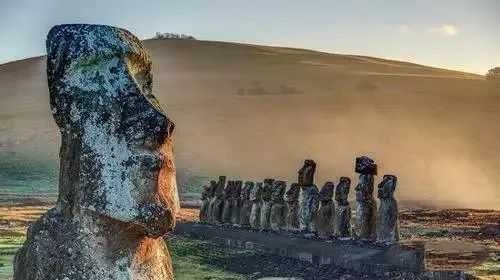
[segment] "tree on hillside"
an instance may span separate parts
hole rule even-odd
[[[500,81],[500,67],[497,67],[490,69],[486,75],[486,79],[489,80],[493,80]]]
[[[196,38],[190,35],[173,33],[164,33],[156,32],[154,37],[152,38],[157,39],[175,39],[192,40],[196,40]]]

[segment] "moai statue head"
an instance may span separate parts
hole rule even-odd
[[[392,198],[394,197],[394,193],[397,183],[397,177],[393,175],[384,175],[381,183],[379,183],[378,188],[378,193],[377,197],[380,199],[385,199]]]
[[[273,185],[271,196],[271,200],[275,202],[282,202],[284,199],[284,195],[286,188],[286,182],[284,181],[278,180],[274,182],[274,187]]]
[[[202,191],[201,196],[202,200],[208,199],[209,198],[210,188],[211,187],[204,185],[206,186],[201,187],[203,188]]]
[[[350,178],[346,177],[341,177],[339,183],[336,188],[335,195],[335,199],[337,202],[345,204],[348,200],[348,196],[350,188],[351,182]]]
[[[286,191],[285,200],[289,202],[298,201],[300,195],[300,191],[301,189],[299,184],[297,183],[292,183],[288,191]]]
[[[304,187],[306,187],[310,186],[314,184],[314,175],[316,168],[316,164],[313,160],[309,159],[305,159],[303,167],[298,171],[298,184]]]
[[[217,188],[217,182],[215,180],[211,180],[209,184],[209,195],[208,193],[209,198],[211,198],[215,196]]]
[[[250,196],[253,188],[254,188],[254,182],[250,181],[246,181],[244,184],[244,186],[241,192],[241,199],[245,201],[248,200],[250,200]]]
[[[219,176],[219,179],[218,179],[215,193],[218,194],[222,194],[224,191],[226,187],[226,176]]]
[[[268,201],[271,199],[271,195],[273,186],[275,180],[274,179],[266,178],[265,180],[264,178],[264,183],[262,191],[262,200],[267,201]]]
[[[226,185],[224,189],[224,199],[228,199],[232,197],[234,191],[235,185],[235,181],[231,180],[228,180]]]
[[[359,176],[359,181],[355,188],[356,194],[356,201],[360,202],[367,201],[371,201],[373,198],[373,190],[374,180],[373,175],[367,175],[363,174]]]
[[[253,201],[260,201],[262,197],[262,188],[263,190],[262,184],[261,182],[257,182],[255,186],[251,188],[250,196],[250,200]]]
[[[82,209],[138,227],[150,236],[160,236],[175,225],[175,214],[179,207],[173,151],[173,141],[174,123],[169,119],[152,93],[152,64],[148,53],[137,38],[125,30],[108,26],[76,24],[54,26],[47,36],[47,72],[51,107],[54,119],[61,132],[59,203],[65,211]]]
[[[234,188],[232,193],[232,197],[237,199],[240,198],[243,185],[243,181],[239,180],[238,180],[234,182]]]
[[[332,198],[334,193],[334,189],[335,187],[333,182],[328,181],[328,182],[325,183],[323,187],[320,191],[319,193],[319,197],[320,201],[325,201],[332,200]]]

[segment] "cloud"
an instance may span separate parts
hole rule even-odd
[[[438,27],[432,27],[427,29],[426,32],[427,33],[433,35],[450,37],[457,36],[459,33],[460,32],[458,28],[454,25],[449,24],[445,24]]]

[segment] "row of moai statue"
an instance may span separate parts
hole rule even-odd
[[[260,183],[226,180],[226,176],[220,176],[218,181],[211,181],[209,185],[204,187],[202,195],[202,204],[200,210],[200,221],[209,224],[226,224],[263,230],[313,233],[324,237],[335,236],[341,238],[357,238],[382,242],[395,242],[399,240],[398,216],[397,203],[393,195],[396,187],[397,179],[394,175],[384,175],[382,180],[378,185],[379,210],[377,215],[376,203],[373,196],[374,184],[374,177],[377,172],[377,166],[370,158],[363,156],[356,159],[355,171],[359,174],[359,181],[355,188],[356,194],[356,219],[354,223],[354,233],[351,228],[351,209],[348,198],[351,182],[349,177],[341,177],[336,187],[333,182],[326,182],[320,191],[314,183],[314,175],[316,168],[316,163],[312,160],[305,160],[304,165],[298,172],[298,183],[292,183],[286,191],[286,182],[269,178]]]

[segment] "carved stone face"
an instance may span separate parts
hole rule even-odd
[[[302,168],[299,170],[298,175],[298,184],[302,186],[311,186],[314,182],[314,175],[316,167],[316,163],[312,160],[310,159],[306,159]]]
[[[363,174],[359,176],[359,181],[355,188],[356,194],[356,200],[361,202],[366,201],[372,200],[373,198],[373,188],[374,180],[372,175],[365,175]]]
[[[266,178],[268,179],[264,179],[264,185],[262,191],[262,199],[266,201],[270,200],[273,186],[275,180],[274,179]]]
[[[215,196],[215,194],[217,186],[217,182],[213,180],[211,180],[209,186],[209,198],[211,198]]]
[[[274,182],[274,185],[272,189],[271,200],[274,201],[283,201],[286,188],[286,183],[287,182],[278,180]]]
[[[238,198],[242,195],[241,194],[243,183],[241,180],[237,180],[239,181],[235,181],[234,186],[233,192],[232,193],[232,197],[234,198]]]
[[[254,182],[248,181],[246,181],[242,190],[241,195],[241,199],[244,200],[249,200],[250,198],[251,193],[253,188],[254,188]]]
[[[378,188],[378,192],[377,197],[381,199],[388,198],[392,198],[397,184],[397,177],[393,175],[384,175],[381,183],[379,183]]]
[[[334,193],[334,189],[335,187],[333,182],[326,182],[321,190],[320,189],[319,198],[321,200],[331,200]]]
[[[150,57],[139,40],[127,31],[109,26],[61,25],[50,30],[47,40],[48,55],[47,70],[52,112],[62,135],[61,158],[61,174],[59,203],[64,206],[79,207],[117,220],[136,225],[144,229],[148,235],[159,236],[174,225],[175,214],[179,206],[175,174],[172,137],[175,125],[167,117],[152,93],[152,78]],[[71,180],[64,178],[70,176]]]
[[[297,183],[292,183],[288,191],[286,191],[286,193],[285,197],[286,201],[298,201],[300,195],[300,191],[301,189],[299,184]]]
[[[257,183],[256,183],[255,187],[252,188],[250,194],[250,200],[253,201],[260,201],[262,196],[262,184],[263,183],[259,182]]]
[[[340,181],[336,188],[335,195],[335,200],[338,201],[347,201],[350,188],[351,182],[350,178],[346,177],[342,177],[341,176]]]

